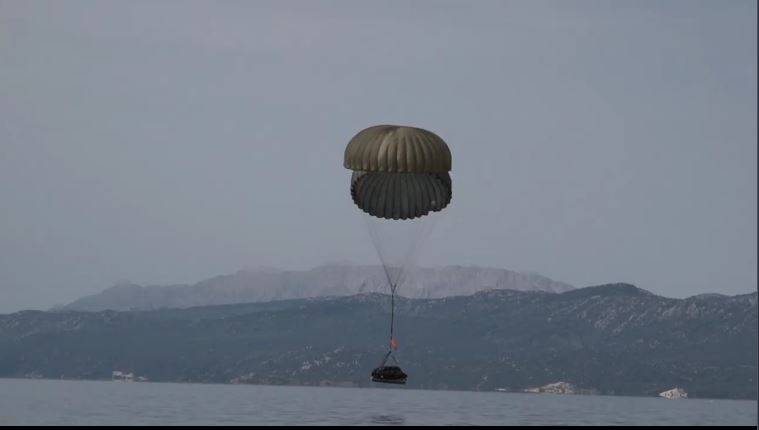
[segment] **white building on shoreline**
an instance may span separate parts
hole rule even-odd
[[[659,392],[659,396],[668,399],[677,399],[688,398],[688,394],[684,389],[677,387],[674,388],[660,393]]]

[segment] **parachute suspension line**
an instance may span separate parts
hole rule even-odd
[[[383,220],[372,217],[364,217],[369,234],[382,265],[386,278],[391,298],[391,309],[389,351],[390,358],[395,359],[391,352],[398,347],[394,337],[395,331],[395,297],[399,288],[406,280],[408,273],[415,264],[422,244],[428,239],[439,216],[431,214],[423,218],[398,222],[398,221]]]
[[[369,224],[369,231],[378,253],[380,259],[382,263],[383,270],[386,276],[388,285],[391,293],[391,309],[390,330],[389,347],[388,352],[382,362],[381,366],[384,366],[388,358],[392,353],[393,338],[394,336],[394,299],[399,279],[392,279],[395,277],[391,273],[391,267],[387,261],[385,256],[381,249],[381,244],[378,236],[378,232]],[[399,273],[402,270],[398,269]]]
[[[373,217],[364,217],[367,229],[385,273],[391,293],[397,290],[406,280],[411,268],[415,266],[421,246],[429,237],[440,216],[436,214],[431,214],[423,218],[398,222],[378,219]]]

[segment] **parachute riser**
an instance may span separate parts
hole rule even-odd
[[[391,349],[392,351],[392,343],[394,336],[394,300],[396,288],[395,286],[391,286],[391,314],[390,333],[390,337],[389,342],[390,340]]]

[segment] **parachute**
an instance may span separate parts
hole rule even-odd
[[[449,174],[417,173],[353,172],[351,183],[351,194],[354,202],[357,206],[370,215],[385,219],[402,220],[412,219],[424,216],[431,212],[438,212],[448,205],[451,199],[451,180]]]
[[[449,173],[451,169],[451,153],[446,143],[436,134],[420,128],[390,125],[377,125],[363,130],[356,134],[347,145],[344,156],[344,167],[353,171],[350,180],[350,194],[354,203],[364,214],[368,229],[386,275],[391,298],[390,339],[389,349],[378,368],[372,372],[372,381],[405,384],[407,376],[398,366],[386,366],[390,358],[398,364],[392,352],[399,348],[394,332],[395,326],[395,298],[397,290],[406,279],[407,272],[413,264],[424,239],[429,236],[436,219],[436,215],[448,206],[452,198],[452,183]]]

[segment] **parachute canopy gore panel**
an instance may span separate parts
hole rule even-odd
[[[443,173],[451,171],[451,153],[446,143],[437,135],[429,131],[415,127],[388,125],[377,125],[363,130],[356,134],[347,145],[344,155],[344,167],[351,170],[370,172],[407,173]]]

